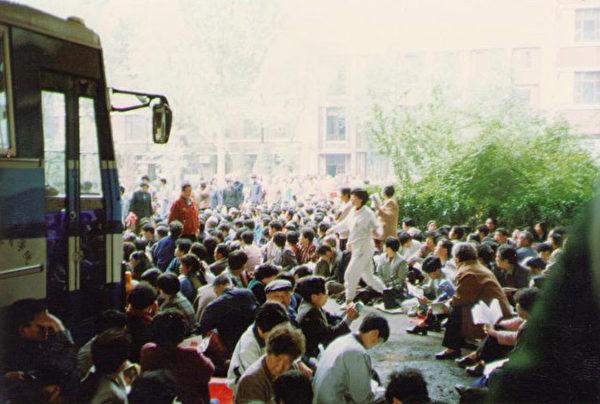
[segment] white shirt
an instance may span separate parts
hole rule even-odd
[[[345,220],[353,209],[352,203],[349,201],[345,203],[340,212],[340,215],[338,219],[338,223],[340,223]],[[340,239],[348,239],[349,233],[348,235],[348,231],[341,231],[343,232],[339,232],[339,235]]]
[[[345,231],[349,232],[348,241],[347,245],[352,247],[353,249],[362,248],[374,248],[373,235],[373,231],[381,235],[381,227],[372,210],[368,206],[363,206],[357,210],[353,208],[345,219],[332,228],[331,232],[341,233]]]
[[[235,393],[240,378],[247,368],[259,359],[263,355],[265,354],[265,347],[261,347],[258,342],[254,331],[255,324],[253,322],[242,335],[236,345],[233,353],[227,375],[228,385]]]

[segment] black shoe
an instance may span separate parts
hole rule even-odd
[[[485,365],[480,362],[476,364],[476,365],[468,367],[466,369],[467,374],[473,377],[481,377],[485,368]]]
[[[473,359],[471,356],[467,355],[462,358],[458,359],[455,361],[458,366],[462,368],[466,368],[466,367],[474,365],[478,363],[478,359]]]
[[[425,327],[416,325],[412,328],[408,328],[407,327],[406,332],[410,334],[416,335],[420,334],[424,336],[427,335],[428,331],[429,330]]]
[[[437,360],[444,360],[455,359],[460,358],[461,354],[460,350],[453,350],[447,351],[449,350],[445,350],[434,355]]]

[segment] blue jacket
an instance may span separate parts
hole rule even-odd
[[[163,272],[166,270],[169,264],[174,257],[174,254],[176,246],[175,241],[177,241],[170,236],[172,235],[168,235],[156,243],[156,247],[154,248],[152,257],[155,265]]]

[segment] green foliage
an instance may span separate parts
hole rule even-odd
[[[589,154],[579,146],[568,124],[563,121],[551,121],[529,110],[509,91],[494,92],[495,100],[479,100],[469,105],[447,96],[437,87],[428,101],[409,108],[397,109],[387,112],[377,105],[369,123],[372,141],[379,152],[391,158],[399,186],[398,193],[401,215],[414,217],[420,224],[434,218],[440,223],[479,223],[489,216],[497,217],[508,226],[526,226],[542,219],[553,224],[568,224],[583,204],[593,196],[600,172]]]

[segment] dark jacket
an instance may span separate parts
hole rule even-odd
[[[167,268],[174,257],[175,248],[176,248],[175,240],[170,234],[157,242],[152,252],[152,256],[155,266],[164,272]]]
[[[350,329],[347,323],[340,317],[327,312],[320,308],[308,303],[304,302],[299,307],[297,317],[297,322],[306,338],[306,356],[311,357],[317,357],[319,353],[319,343],[325,347],[337,337],[350,333]]]
[[[245,330],[254,322],[254,317],[258,304],[253,293],[246,289],[232,288],[226,290],[215,300],[210,303],[205,310],[199,325],[197,332],[204,335],[211,331],[216,329],[222,341],[228,350],[229,357],[232,354],[236,344]]]
[[[226,268],[227,270],[228,263],[226,259],[225,260],[217,261],[209,265],[208,269],[216,276],[220,275]]]
[[[151,217],[153,213],[152,204],[152,199],[150,193],[142,190],[137,190],[139,191],[134,192],[131,199],[129,207],[129,211],[134,213],[138,217],[138,221],[139,220],[145,217]]]
[[[517,289],[528,287],[529,283],[530,275],[530,271],[526,268],[518,264],[514,266],[512,274],[509,273],[501,269],[496,266],[493,271],[498,281],[502,287],[516,288]]]

